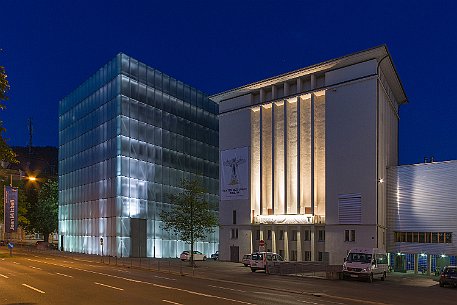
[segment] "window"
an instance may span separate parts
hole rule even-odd
[[[295,250],[291,250],[290,255],[290,261],[297,261],[297,251]]]
[[[304,241],[310,241],[311,239],[311,231],[309,230],[305,230],[304,233]]]
[[[284,230],[280,230],[279,233],[279,240],[283,240],[284,238]]]
[[[394,238],[395,242],[423,243],[452,243],[452,232],[394,232]]]
[[[236,228],[232,228],[231,231],[231,239],[238,239],[238,229]]]
[[[284,257],[284,250],[279,250],[279,255],[282,257]]]
[[[345,242],[355,242],[355,230],[345,230]]]
[[[323,261],[323,252],[318,252],[318,261]]]
[[[267,230],[267,240],[271,240],[272,236],[272,231],[271,230]]]
[[[255,233],[255,240],[260,240],[260,230],[256,230]]]
[[[298,231],[296,230],[292,230],[292,241],[297,241]]]
[[[311,261],[311,251],[306,251],[304,252],[305,256],[304,260],[307,261]]]
[[[237,223],[237,219],[236,210],[233,210],[232,215],[232,224],[236,224]]]
[[[325,241],[325,230],[319,230],[318,233],[318,241],[323,242],[321,241]]]

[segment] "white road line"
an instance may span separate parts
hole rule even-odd
[[[16,264],[20,264],[21,263],[15,262],[12,263]]]
[[[161,300],[164,302],[177,305],[184,305],[181,303],[179,303],[166,300]]]
[[[1,274],[0,275],[2,277],[8,279],[9,277],[5,275]]]
[[[155,287],[166,289],[179,291],[184,292],[189,294],[202,296],[215,299],[228,301],[241,304],[252,305],[256,304],[239,300],[213,295],[203,293],[195,291],[169,286],[156,284],[155,283],[140,281],[135,280],[118,276],[84,269],[74,267],[71,269],[101,275],[113,278],[121,279],[129,281],[135,281],[136,283],[140,283],[154,286]],[[72,268],[70,267],[61,265],[47,262],[43,262],[50,265],[54,265],[67,268]],[[115,289],[123,290],[123,289],[102,284],[96,282],[96,284],[109,287]]]
[[[103,284],[96,282],[94,282],[95,284],[106,287],[114,289],[123,291],[124,289],[112,286],[106,285],[107,284]]]
[[[220,289],[227,290],[241,292],[246,292],[248,291],[238,289],[234,289],[225,287],[210,285],[207,286]]]
[[[60,273],[56,272],[56,274],[66,277],[68,277],[73,278],[73,276]]]
[[[35,269],[42,270],[41,268],[32,266],[28,266],[31,268]]]
[[[43,294],[46,292],[43,291],[33,287],[26,284],[21,284],[24,286],[28,288]]]

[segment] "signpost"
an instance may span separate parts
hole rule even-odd
[[[10,249],[10,256],[12,256],[12,251],[14,247],[14,244],[12,242],[8,242],[8,246],[7,244],[9,251]]]
[[[101,236],[100,241],[101,249],[102,261],[103,263],[103,255],[104,257],[103,250],[103,239]]]
[[[265,242],[264,240],[260,240],[259,243],[259,252],[265,252]]]

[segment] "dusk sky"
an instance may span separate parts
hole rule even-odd
[[[457,4],[453,1],[269,1],[134,1],[45,1],[5,1],[1,2],[0,64],[5,67],[11,87],[6,110],[0,113],[10,145],[28,145],[27,119],[32,116],[34,128],[33,144],[58,146],[58,102],[118,53],[122,52],[189,84],[211,95],[262,79],[383,44],[387,45],[409,100],[400,110],[400,164],[418,163],[431,156],[440,161],[457,159],[456,119],[457,115]]]

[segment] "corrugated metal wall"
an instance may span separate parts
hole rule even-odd
[[[388,252],[419,253],[457,255],[457,161],[427,163],[394,167],[388,169],[387,190],[388,199],[387,218],[388,229],[387,240],[387,248]],[[452,243],[422,243],[394,242],[394,231],[401,232],[452,232]]]

